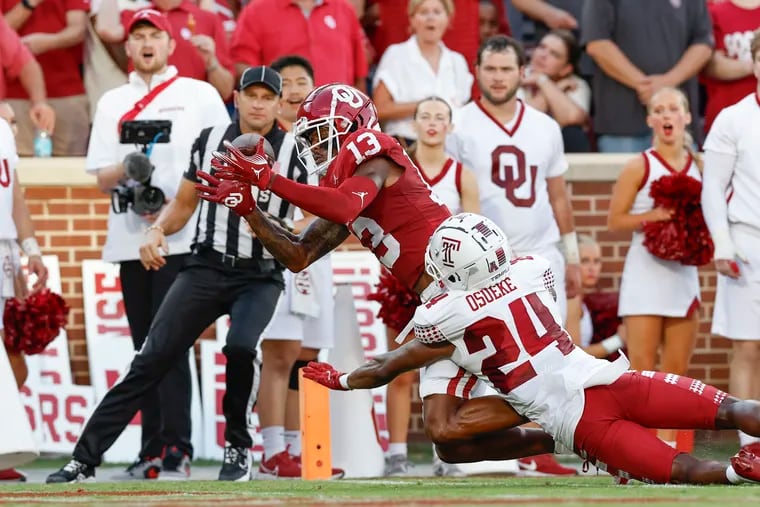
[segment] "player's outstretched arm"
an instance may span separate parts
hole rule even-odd
[[[318,218],[310,223],[304,231],[297,235],[275,224],[263,213],[256,207],[245,218],[255,235],[269,252],[281,263],[290,270],[294,272],[299,272],[340,245],[350,234],[347,227],[324,219]]]
[[[339,224],[347,224],[355,219],[374,199],[384,185],[392,167],[390,162],[383,158],[367,160],[359,166],[353,176],[343,181],[337,188],[317,187],[301,184],[284,177],[276,177],[271,180],[270,190],[279,196],[306,211],[315,215]]]
[[[412,340],[403,346],[391,352],[374,357],[364,365],[347,374],[335,370],[331,365],[324,363],[311,362],[304,369],[304,376],[334,390],[369,389],[385,385],[402,373],[420,368],[441,359],[451,357],[455,347],[449,342],[444,342],[430,345],[422,343],[416,340]]]

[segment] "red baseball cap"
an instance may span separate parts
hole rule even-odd
[[[127,32],[131,33],[134,27],[139,23],[147,23],[152,25],[160,30],[168,33],[171,38],[172,34],[172,31],[170,23],[167,17],[159,11],[154,9],[143,9],[135,12],[128,25]]]

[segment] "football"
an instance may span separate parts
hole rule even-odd
[[[232,141],[232,145],[238,149],[246,156],[251,156],[255,154],[257,145],[262,136],[254,133],[247,133],[239,136]],[[275,162],[275,154],[272,146],[268,140],[264,139],[264,149],[270,163]]]

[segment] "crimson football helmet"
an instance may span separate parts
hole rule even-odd
[[[328,84],[319,87],[310,92],[299,108],[293,130],[298,141],[298,155],[311,173],[325,174],[330,164],[336,157],[344,139],[348,134],[360,128],[379,129],[376,107],[367,96],[356,88],[342,84]]]
[[[425,255],[425,271],[449,290],[472,290],[481,288],[502,278],[509,272],[510,266],[511,250],[506,236],[500,228],[486,217],[471,213],[461,213],[444,220],[434,232],[428,243]]]

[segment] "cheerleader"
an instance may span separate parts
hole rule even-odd
[[[631,244],[625,259],[620,289],[619,314],[623,319],[627,335],[627,346],[632,369],[654,371],[658,364],[658,350],[661,350],[659,365],[661,371],[681,375],[686,374],[697,336],[700,295],[697,267],[685,265],[678,261],[664,260],[653,255],[645,248],[642,227],[646,222],[670,221],[674,215],[674,210],[655,206],[649,191],[653,181],[678,172],[701,181],[701,162],[691,151],[692,141],[685,128],[691,121],[687,99],[679,89],[663,88],[653,95],[648,105],[647,123],[653,132],[653,147],[628,162],[623,169],[613,190],[608,219],[609,231],[629,231],[633,233]],[[675,447],[675,430],[660,430],[659,437]]]

